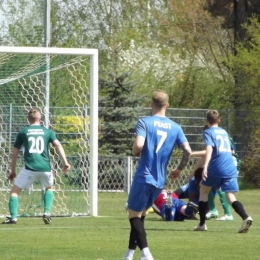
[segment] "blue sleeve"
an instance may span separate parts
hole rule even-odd
[[[214,147],[215,145],[213,141],[212,137],[210,133],[206,131],[204,131],[203,134],[203,138],[205,142],[206,147],[207,146],[211,146]]]
[[[136,125],[136,136],[144,136],[142,137],[146,138],[146,134],[147,134],[145,122],[141,119],[139,119]]]

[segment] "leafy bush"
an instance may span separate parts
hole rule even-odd
[[[260,133],[260,129],[256,129],[256,130],[252,132],[249,144],[247,151],[247,153],[244,158],[242,162],[241,168],[241,172],[243,176],[243,182],[251,184],[256,185],[257,188],[260,188],[260,175],[259,168],[260,170],[259,150],[259,146],[260,138],[259,140]]]

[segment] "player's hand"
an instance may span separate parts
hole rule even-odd
[[[208,176],[207,175],[207,170],[205,167],[202,173],[202,180],[206,181],[204,180],[206,180]]]
[[[173,170],[170,174],[170,178],[174,180],[178,178],[180,176],[181,172],[181,170],[177,169]]]
[[[11,172],[8,177],[8,180],[13,181],[13,180],[16,176],[16,173],[15,172]]]
[[[65,173],[69,172],[69,171],[71,167],[71,165],[67,163],[67,165],[66,163],[63,167],[64,174]]]

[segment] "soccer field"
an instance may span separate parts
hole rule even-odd
[[[122,259],[127,248],[130,228],[124,208],[127,197],[127,193],[99,193],[99,217],[53,218],[52,225],[44,225],[42,219],[36,218],[19,218],[17,225],[1,225],[0,232],[0,259],[6,260],[9,259],[38,259],[65,260],[70,259],[103,260],[113,260]],[[243,190],[238,193],[237,197],[244,205],[246,210],[252,217],[254,221],[252,226],[247,234],[238,234],[237,232],[241,225],[242,221],[238,215],[232,210],[235,221],[219,221],[211,220],[207,221],[208,231],[204,232],[194,232],[193,227],[198,224],[198,221],[190,220],[183,222],[164,222],[154,213],[150,213],[145,220],[145,224],[149,246],[155,260],[169,260],[173,259],[184,260],[188,259],[199,260],[211,260],[221,259],[226,260],[241,259],[260,259],[259,253],[260,237],[260,218],[259,190]],[[222,209],[217,196],[216,205],[221,215]],[[135,260],[139,259],[140,255],[139,249],[135,254]]]

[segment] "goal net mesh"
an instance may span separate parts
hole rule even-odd
[[[43,125],[55,131],[57,138],[61,141],[69,161],[72,166],[71,172],[66,176],[62,171],[62,164],[57,153],[50,146],[50,154],[53,174],[55,178],[54,191],[54,201],[51,214],[55,216],[89,215],[89,158],[90,144],[89,139],[90,135],[89,124],[90,100],[90,57],[77,55],[56,55],[34,54],[12,54],[0,53],[0,177],[0,215],[9,214],[8,204],[12,183],[7,179],[10,169],[11,157],[14,141],[19,130],[27,125],[27,111],[34,106],[40,108],[43,116]],[[19,195],[19,216],[41,216],[43,212],[43,198],[44,192],[41,188],[40,183],[36,182]],[[23,156],[21,150],[17,162],[16,173],[18,174],[23,166]]]

